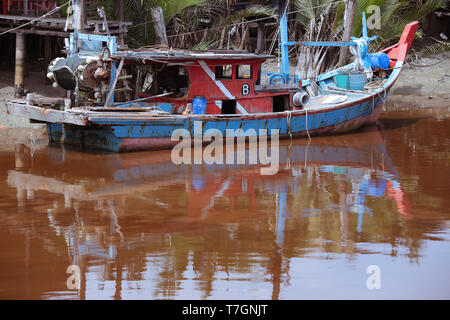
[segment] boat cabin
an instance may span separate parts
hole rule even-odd
[[[134,90],[135,98],[149,98],[144,104],[159,106],[165,111],[175,114],[184,113],[196,96],[205,97],[207,103],[206,114],[245,114],[283,111],[289,108],[289,91],[285,88],[280,88],[268,90],[261,81],[261,64],[271,56],[232,51],[221,51],[151,50],[142,49],[138,51],[121,51],[110,58],[117,61],[123,59],[128,70],[136,84]],[[300,88],[297,83],[296,88]]]

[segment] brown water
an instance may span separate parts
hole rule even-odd
[[[352,134],[326,137],[281,142],[281,170],[276,176],[261,176],[256,166],[174,166],[168,151],[113,155],[96,155],[26,144],[15,146],[15,150],[0,152],[0,299],[210,299],[435,298],[450,299],[450,184],[449,180],[450,112],[445,111],[408,111],[386,113],[377,125]],[[366,271],[369,265],[379,266],[381,289],[369,290],[366,284],[369,275]],[[78,265],[81,271],[80,289],[67,289],[68,274],[69,265]]]

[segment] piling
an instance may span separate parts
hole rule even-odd
[[[25,34],[21,33],[16,33],[16,45],[15,68],[15,80],[14,84],[15,92],[15,97],[17,98],[23,96],[24,92],[24,68],[25,46]]]

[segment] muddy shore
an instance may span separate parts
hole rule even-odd
[[[430,58],[424,58],[413,63],[406,63],[400,76],[390,94],[385,107],[385,111],[437,108],[450,109],[450,51]],[[28,120],[12,116],[6,114],[5,104],[5,100],[12,99],[14,94],[13,81],[13,74],[5,72],[0,74],[0,145],[1,149],[9,149],[19,142],[26,143],[31,139],[35,139],[39,143],[45,144],[46,138],[46,132],[43,125],[39,124],[30,124]],[[65,92],[61,89],[55,89],[45,81],[45,76],[40,72],[32,72],[25,80],[25,87],[28,92],[35,92],[43,95],[52,96],[64,96]],[[277,67],[275,63],[270,64],[265,68],[269,68]]]

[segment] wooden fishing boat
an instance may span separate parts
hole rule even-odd
[[[270,134],[277,129],[281,138],[340,133],[357,129],[365,124],[373,123],[378,119],[389,92],[398,77],[418,26],[418,21],[407,25],[398,43],[379,52],[388,60],[387,68],[377,69],[368,64],[367,45],[374,38],[368,38],[363,16],[363,37],[346,43],[302,43],[306,45],[344,45],[355,46],[359,59],[347,66],[328,72],[313,79],[302,80],[289,74],[288,46],[295,44],[287,40],[287,28],[285,18],[280,19],[282,64],[281,72],[269,74],[266,84],[260,71],[262,63],[272,57],[238,51],[191,51],[157,47],[132,50],[118,50],[115,37],[76,33],[71,34],[68,58],[58,58],[50,64],[48,77],[58,85],[72,92],[72,99],[53,99],[29,94],[27,99],[8,101],[6,105],[8,114],[29,118],[33,121],[47,124],[50,143],[70,145],[93,150],[120,152],[171,148],[178,143],[179,139],[172,139],[173,131],[184,128],[194,136],[194,122],[200,121],[202,133],[209,129],[218,129],[225,137],[227,130],[234,130],[235,136],[246,135]],[[356,70],[358,75],[364,78],[363,86],[356,89],[340,85],[337,77],[347,70]]]

